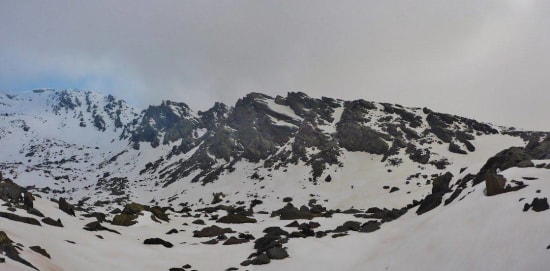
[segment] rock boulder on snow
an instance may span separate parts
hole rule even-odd
[[[486,188],[486,195],[489,196],[497,195],[505,192],[505,186],[506,180],[503,176],[491,173],[488,173],[485,180]]]
[[[147,238],[149,239],[145,239],[144,242],[145,245],[162,245],[167,248],[169,248],[173,247],[173,244],[160,238]]]
[[[58,201],[58,203],[59,209],[66,213],[70,215],[75,216],[75,210],[74,206],[68,203],[64,197],[60,197]]]
[[[193,237],[212,237],[222,235],[227,233],[231,233],[235,232],[232,229],[228,228],[222,228],[215,225],[213,225],[204,228],[200,230],[196,231],[193,232]]]

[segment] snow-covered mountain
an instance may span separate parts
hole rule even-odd
[[[230,267],[281,270],[366,270],[435,270],[540,269],[549,263],[545,243],[550,244],[550,234],[537,228],[550,221],[540,210],[548,207],[545,190],[550,172],[550,138],[546,132],[520,131],[421,108],[409,108],[394,104],[309,97],[303,93],[289,93],[285,97],[251,93],[232,106],[218,103],[204,112],[194,112],[185,103],[168,101],[139,110],[112,96],[77,90],[44,90],[0,95],[0,196],[6,203],[0,211],[0,229],[4,229],[6,237],[0,240],[0,248],[8,258],[0,270],[26,270],[32,266],[41,270],[90,270],[95,269],[140,270],[162,270],[193,263],[181,269],[222,270]],[[17,221],[37,214],[35,210],[47,217],[60,218],[65,227],[28,225]],[[161,236],[160,244],[167,240],[174,246],[170,248],[144,246],[144,239]],[[51,259],[45,258],[29,247],[37,243],[51,253]],[[153,255],[159,262],[143,264],[142,255]],[[288,219],[298,221],[298,229],[285,228]],[[260,264],[287,256],[291,257],[265,266]],[[10,257],[10,247],[24,256]],[[229,240],[236,244],[232,246],[214,245]],[[231,224],[231,232],[223,230],[223,224]],[[99,235],[90,231],[113,229]],[[513,248],[504,246],[513,239]],[[35,201],[30,200],[27,191],[34,195]],[[217,237],[208,241],[200,236]]]

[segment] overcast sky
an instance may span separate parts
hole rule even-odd
[[[0,2],[0,91],[19,91],[37,88],[79,88],[112,94],[141,107],[168,99],[186,102],[195,110],[205,110],[218,100],[231,105],[239,98],[250,92],[261,92],[271,95],[284,95],[290,91],[302,91],[314,97],[326,96],[347,99],[361,98],[374,101],[397,103],[408,106],[428,107],[438,111],[457,114],[496,124],[550,131],[550,1],[508,0],[482,1],[445,1],[441,0],[405,1],[182,1],[86,1],[29,1],[5,0]]]

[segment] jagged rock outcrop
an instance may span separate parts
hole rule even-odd
[[[453,173],[448,172],[444,174],[435,178],[432,182],[432,193],[425,197],[422,201],[416,212],[419,215],[423,214],[439,206],[442,202],[443,195],[451,191],[449,188],[449,184],[453,177]]]

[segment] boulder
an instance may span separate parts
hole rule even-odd
[[[269,227],[264,229],[263,232],[270,236],[288,236],[289,234],[288,232],[284,230],[279,227],[273,226],[274,227]]]
[[[59,197],[58,203],[59,209],[66,213],[70,215],[75,216],[75,210],[74,206],[68,203],[65,199],[66,198],[61,197],[60,199]]]
[[[41,247],[39,246],[30,246],[32,247],[28,247],[32,250],[50,259],[51,259],[51,257],[47,251]]]
[[[346,221],[342,226],[344,229],[354,231],[359,231],[361,229],[360,222],[354,221]]]
[[[233,237],[231,237],[225,241],[222,245],[233,245],[246,243],[250,241],[251,240],[247,239],[238,238],[231,236]]]
[[[164,209],[158,206],[153,206],[155,207],[146,208],[146,210],[150,212],[157,218],[164,221],[168,222],[169,220],[169,218]]]
[[[376,231],[376,230],[380,229],[380,223],[376,221],[372,220],[371,220],[369,221],[368,221],[362,225],[361,226],[360,232],[362,232],[367,233]]]
[[[178,233],[178,230],[174,228],[170,230],[166,233],[168,235]]]
[[[84,230],[91,231],[107,231],[115,233],[120,234],[118,231],[107,228],[101,225],[99,221],[95,221],[89,223],[84,226]]]
[[[284,227],[299,227],[300,224],[295,220],[294,221]]]
[[[217,222],[221,223],[232,224],[254,223],[258,222],[257,221],[256,219],[247,217],[247,216],[242,215],[238,214],[231,214],[224,216],[217,220]]]
[[[198,231],[194,231],[193,233],[193,237],[212,237],[222,235],[227,233],[231,233],[235,232],[232,229],[228,228],[221,228],[215,225],[211,225],[213,226],[206,227]]]
[[[104,213],[98,212],[95,212],[91,213],[84,214],[81,216],[88,217],[95,217],[98,222],[105,222],[106,220],[106,215]]]
[[[18,203],[20,200],[21,196],[25,191],[24,189],[9,179],[1,179],[0,182],[0,199],[1,199],[7,202],[11,202]]]
[[[204,225],[207,223],[203,222],[205,221],[201,219],[197,219],[191,222],[193,224],[200,225]]]
[[[270,262],[270,258],[265,253],[261,253],[261,254],[257,256],[253,259],[252,259],[250,263],[253,265],[260,265],[269,264]]]
[[[298,209],[291,204],[293,203],[286,203],[288,204],[284,207],[278,210],[272,212],[271,217],[279,216],[281,220],[290,220],[303,219],[307,219],[311,220],[313,218],[313,214],[307,210]]]
[[[160,238],[147,238],[149,239],[145,239],[144,242],[145,245],[162,245],[165,247],[169,248],[173,247],[173,244]]]
[[[145,211],[145,206],[141,204],[135,203],[134,202],[126,205],[122,211],[122,214],[133,215],[137,215],[143,211]]]
[[[27,213],[33,215],[34,215],[41,218],[45,217],[43,213],[38,210],[34,208],[31,207],[27,209]]]
[[[115,216],[114,217],[112,223],[113,225],[124,226],[130,226],[135,224],[138,222],[134,220],[137,219],[137,215],[131,215],[122,213]]]
[[[533,211],[538,212],[544,211],[548,209],[549,209],[549,205],[547,201],[547,198],[534,198],[531,204],[531,207]]]
[[[487,175],[485,179],[486,189],[486,195],[489,196],[497,195],[505,192],[505,186],[506,180],[503,176],[495,174],[489,173]]]
[[[46,224],[52,226],[59,227],[63,227],[63,225],[60,219],[55,220],[49,217],[46,217],[41,220],[41,221]]]
[[[25,192],[23,198],[23,203],[24,205],[27,209],[32,208],[34,207],[33,202],[35,199],[35,198],[31,193],[27,192]]]
[[[266,251],[267,256],[271,259],[279,260],[282,259],[289,257],[288,253],[287,252],[284,248],[280,247],[272,247]]]
[[[449,145],[449,148],[448,148],[450,152],[460,154],[465,154],[463,155],[467,154],[467,152],[461,149],[460,146],[453,142],[452,141]]]

